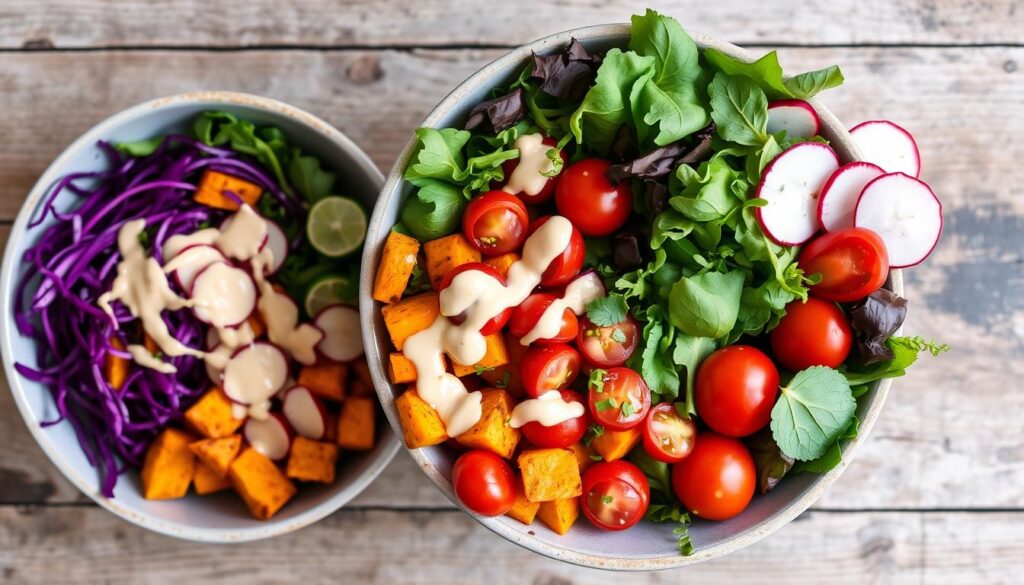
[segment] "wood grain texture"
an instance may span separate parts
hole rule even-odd
[[[410,2],[403,0],[310,0],[274,3],[270,11],[264,2],[180,0],[159,3],[159,7],[145,0],[7,0],[0,11],[0,43],[5,47],[214,46],[232,47],[262,45],[336,46],[513,45],[573,27],[628,20],[630,15],[650,7],[678,17],[689,27],[740,43],[774,44],[939,43],[1020,43],[1024,14],[1015,0],[964,1],[960,0],[837,0],[789,5],[756,0],[684,1],[585,0],[494,2],[482,7],[478,1]]]

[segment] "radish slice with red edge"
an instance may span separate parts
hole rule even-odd
[[[211,245],[197,244],[184,249],[164,265],[164,272],[172,275],[179,286],[186,291],[190,291],[195,276],[204,269],[213,264],[219,262],[223,263],[227,261],[224,255],[215,247]]]
[[[785,99],[769,102],[768,107],[767,131],[772,134],[785,130],[788,138],[810,138],[818,134],[820,130],[820,120],[813,106],[804,100],[796,99]]]
[[[866,184],[885,173],[883,169],[871,163],[860,161],[849,163],[841,167],[831,175],[822,189],[818,202],[817,214],[820,223],[826,231],[831,232],[854,226],[854,213],[859,196]]]
[[[283,386],[289,375],[288,361],[283,351],[270,343],[256,342],[236,351],[226,363],[222,374],[223,389],[228,398],[235,402],[256,407],[256,411],[267,406],[271,398]]]
[[[901,172],[917,178],[920,174],[921,164],[919,150],[915,140],[909,132],[893,122],[884,120],[874,120],[861,123],[850,130],[850,134],[860,150],[864,161],[876,164],[888,173]]]
[[[293,429],[301,436],[315,440],[323,438],[327,430],[327,416],[326,411],[322,404],[305,386],[294,386],[286,391],[283,401],[282,412]]]
[[[860,195],[855,214],[855,225],[878,233],[886,246],[891,268],[906,268],[920,263],[930,254],[937,244],[942,230],[942,208],[940,202],[928,185],[916,178],[903,173],[890,173],[879,177],[868,184]]]
[[[755,196],[768,202],[755,210],[764,233],[778,245],[791,246],[803,244],[817,232],[820,226],[817,214],[817,200],[820,192],[828,178],[839,166],[838,158],[833,150],[825,144],[814,142],[803,142],[790,147],[779,155],[765,168]]]
[[[257,296],[255,284],[250,275],[244,270],[221,262],[209,265],[198,273],[193,279],[189,295],[196,304],[192,309],[197,318],[216,327],[237,327],[246,321],[256,308]]]
[[[315,324],[323,332],[324,337],[316,347],[326,358],[341,362],[353,360],[363,354],[363,350],[358,312],[351,307],[337,304],[323,309],[315,319]]]
[[[289,244],[285,232],[277,223],[267,220],[267,239],[264,247],[269,248],[272,254],[272,262],[265,269],[265,275],[269,276],[277,272],[284,263],[288,256]]]
[[[247,442],[258,452],[275,461],[283,460],[288,454],[292,440],[292,430],[284,418],[276,412],[272,412],[266,419],[260,420],[253,418],[247,419],[243,429],[243,434]]]

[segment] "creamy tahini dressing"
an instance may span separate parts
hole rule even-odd
[[[541,394],[538,398],[530,399],[521,402],[513,409],[509,423],[512,428],[519,428],[530,422],[538,422],[544,426],[553,426],[568,420],[582,416],[585,410],[582,404],[576,401],[567,402],[562,399],[561,392],[557,390],[552,390]]]
[[[564,311],[568,309],[578,316],[583,314],[588,303],[603,296],[605,292],[603,285],[595,275],[585,275],[574,280],[566,288],[562,298],[556,300],[547,307],[532,329],[521,338],[520,342],[523,346],[527,346],[539,339],[550,339],[555,337],[559,332]]]
[[[213,245],[220,235],[220,231],[215,228],[206,228],[189,234],[177,234],[170,237],[165,241],[162,249],[164,263],[168,262],[183,250],[196,245]]]
[[[554,169],[554,163],[548,157],[548,152],[552,147],[543,143],[543,136],[538,133],[520,136],[515,142],[515,146],[520,152],[519,163],[508,179],[503,191],[513,194],[537,195],[546,185],[550,177],[545,175]]]
[[[286,351],[297,361],[306,365],[313,364],[316,360],[315,347],[324,336],[323,332],[313,325],[306,323],[299,324],[299,315],[298,308],[290,298],[276,291],[270,283],[260,280],[260,295],[257,308],[267,328],[268,340]]]

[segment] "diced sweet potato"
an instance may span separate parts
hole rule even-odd
[[[331,412],[327,412],[325,416],[325,431],[323,439],[325,442],[337,443],[338,419],[338,414]]]
[[[415,366],[412,361],[407,358],[400,352],[392,352],[389,357],[389,378],[393,384],[398,384],[414,382],[417,378],[417,374]]]
[[[213,170],[208,170],[202,175],[193,198],[196,202],[211,207],[233,211],[240,209],[240,204],[225,192],[230,192],[250,206],[254,206],[262,193],[262,188],[255,184],[237,177]]]
[[[544,502],[540,504],[540,507],[537,515],[544,524],[553,531],[560,535],[566,534],[575,522],[579,516],[579,497],[571,497],[573,498],[558,499]]]
[[[295,495],[297,488],[269,458],[249,446],[231,463],[229,474],[234,489],[243,499],[254,517],[265,520],[270,518]]]
[[[509,358],[504,339],[500,333],[495,333],[485,337],[487,351],[482,359],[476,365],[464,366],[452,362],[452,367],[454,375],[461,377],[477,373],[479,371],[482,373],[489,369],[503,366],[509,363]]]
[[[315,395],[326,400],[339,401],[345,399],[348,374],[348,366],[343,363],[324,360],[313,365],[301,367],[299,374],[298,384],[306,387]]]
[[[467,447],[488,450],[507,459],[512,457],[521,435],[519,429],[512,428],[509,424],[509,419],[515,402],[504,389],[481,389],[481,401],[482,415],[479,421],[466,431],[454,438],[461,444]]]
[[[384,245],[374,284],[372,298],[385,303],[394,303],[399,301],[408,284],[409,279],[417,262],[417,256],[420,246],[419,241],[407,235],[392,231],[388,236]]]
[[[504,365],[493,367],[493,369],[485,369],[481,372],[481,376],[488,384],[506,389],[513,397],[522,398],[524,394],[522,387],[521,375],[519,366],[527,348],[520,343],[518,339],[507,333],[503,338],[505,348],[508,359],[508,363]]]
[[[125,382],[129,371],[130,359],[114,355],[107,353],[104,359],[104,377],[114,390],[120,390]],[[110,339],[110,343],[113,348],[122,351],[126,351],[126,348],[119,338],[113,335]]]
[[[334,482],[336,465],[339,450],[337,445],[329,443],[316,441],[299,436],[293,441],[286,469],[287,477],[301,481],[325,483],[329,484]]]
[[[260,312],[254,312],[249,318],[247,322],[252,330],[254,338],[260,338],[266,331],[266,327],[259,313]]]
[[[481,253],[470,245],[460,232],[427,242],[423,246],[427,267],[427,271],[433,288],[437,290],[445,276],[453,269],[465,263],[481,261]]]
[[[241,449],[242,441],[241,435],[236,434],[228,437],[216,439],[205,439],[191,443],[189,447],[204,465],[213,470],[222,477],[227,475],[230,465]]]
[[[186,495],[194,474],[196,459],[188,445],[196,438],[186,431],[167,427],[148,447],[141,474],[144,498],[152,500],[158,500],[179,498]]]
[[[342,404],[337,427],[337,444],[344,449],[355,450],[368,450],[374,447],[376,411],[374,399],[354,396],[346,399]]]
[[[628,454],[641,438],[641,431],[639,426],[625,431],[614,431],[609,429],[605,429],[602,435],[594,439],[591,443],[590,447],[606,461],[612,461],[623,458]]]
[[[191,428],[206,438],[220,438],[232,435],[240,428],[244,420],[235,418],[232,413],[232,404],[222,389],[218,387],[213,387],[208,391],[190,408],[185,413],[185,420]]]
[[[531,525],[539,510],[542,504],[539,502],[530,502],[526,497],[524,489],[521,480],[516,483],[516,496],[512,508],[508,511],[506,515],[526,525]]]
[[[415,388],[411,387],[395,400],[395,405],[398,412],[404,440],[409,449],[440,444],[448,438],[444,423],[436,411],[416,393]]]
[[[365,356],[348,363],[351,370],[351,375],[354,379],[359,381],[366,386],[369,390],[370,395],[374,394],[374,383]]]
[[[230,478],[225,475],[222,475],[201,461],[197,461],[193,478],[193,484],[198,495],[205,495],[215,493],[233,487]]]
[[[572,450],[551,448],[527,450],[521,453],[518,458],[518,464],[522,475],[525,492],[528,500],[532,502],[541,502],[578,496],[582,494],[581,477],[578,464]]]
[[[381,310],[382,316],[393,344],[397,350],[401,351],[406,340],[411,336],[429,327],[439,315],[439,301],[437,293],[426,293],[404,299],[394,304],[384,306]]]
[[[510,252],[499,256],[489,257],[484,259],[482,262],[496,269],[502,276],[506,276],[510,266],[520,259],[518,255]]]
[[[586,446],[581,442],[577,442],[568,448],[573,451],[574,456],[580,469],[581,474],[591,465],[596,462],[592,457],[596,454],[591,448]]]

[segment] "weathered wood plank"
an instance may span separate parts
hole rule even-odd
[[[0,44],[5,47],[203,46],[300,45],[304,46],[359,45],[517,45],[538,37],[577,26],[627,21],[630,15],[650,6],[683,19],[687,26],[742,43],[832,44],[881,43],[1019,43],[1024,16],[1012,0],[965,2],[954,0],[847,0],[817,3],[796,16],[773,3],[754,0],[725,0],[720,2],[615,0],[608,2],[569,0],[553,3],[542,0],[482,4],[472,1],[410,3],[399,0],[337,2],[324,0],[272,4],[272,14],[265,3],[236,0],[217,2],[186,0],[162,4],[158,10],[146,0],[8,0],[0,14]]]

